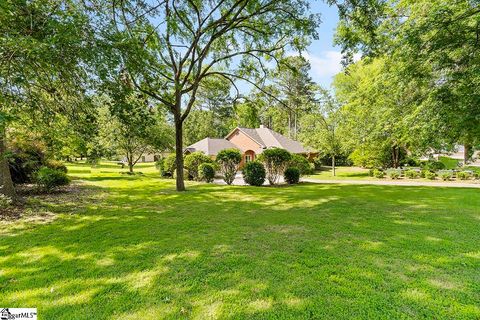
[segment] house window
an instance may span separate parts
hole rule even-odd
[[[146,158],[145,160],[145,156],[142,156],[142,162],[145,162]]]
[[[249,162],[252,161],[252,156],[250,155],[245,155],[245,162]]]

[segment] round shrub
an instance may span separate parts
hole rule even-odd
[[[405,171],[405,176],[410,179],[414,179],[418,178],[419,174],[420,173],[415,170],[409,170]]]
[[[300,175],[300,171],[298,168],[292,167],[290,167],[286,169],[284,173],[284,177],[285,181],[289,184],[295,184],[299,183]]]
[[[67,173],[67,168],[63,163],[63,162],[55,160],[47,160],[45,164],[46,167],[56,170],[59,170],[65,173]]]
[[[449,181],[451,180],[453,176],[452,172],[448,171],[440,171],[439,174],[440,178],[444,181]]]
[[[441,162],[432,160],[427,160],[429,161],[426,161],[421,164],[423,168],[423,169],[433,171],[444,170],[445,168],[445,164]]]
[[[389,169],[387,170],[387,174],[391,179],[395,180],[400,178],[401,174],[401,170],[397,169]]]
[[[207,163],[201,163],[198,168],[199,178],[200,180],[205,181],[209,183],[213,182],[215,175],[215,170],[213,164]]]
[[[460,172],[457,173],[457,178],[461,180],[466,180],[470,179],[471,175],[470,172],[464,171]]]
[[[261,155],[260,153],[259,159],[264,165],[266,172],[266,177],[270,184],[272,185],[276,184],[281,176],[285,171],[290,161],[292,156],[287,150],[279,148],[272,148],[264,150]]]
[[[193,152],[193,153],[186,155],[184,161],[184,166],[188,171],[193,180],[197,180],[199,179],[198,170],[199,165],[203,163],[209,163],[213,162],[213,160],[202,152]]]
[[[163,175],[166,177],[173,177],[176,169],[176,156],[173,152],[163,159]]]
[[[433,180],[437,179],[436,178],[436,173],[429,171],[425,171],[425,175],[424,173],[426,179]]]
[[[377,169],[374,169],[373,171],[373,175],[375,178],[379,178],[380,179],[385,177],[385,172],[381,170]]]
[[[304,156],[297,154],[292,154],[291,157],[290,164],[289,162],[289,167],[294,167],[299,169],[300,173],[301,176],[314,174],[313,173],[314,171],[313,167]]]
[[[246,183],[253,186],[259,186],[263,185],[266,176],[266,172],[264,167],[263,164],[257,161],[253,161],[246,163],[243,169],[243,178],[245,182]]]
[[[49,191],[61,186],[68,185],[70,181],[66,173],[60,170],[53,169],[46,167],[42,167],[37,172],[35,181],[38,186],[44,190]]]
[[[218,163],[224,180],[228,185],[232,184],[235,178],[236,174],[238,170],[238,167],[242,159],[242,156],[239,150],[231,148],[232,149],[226,149],[222,150],[217,154],[216,159],[217,163]]]

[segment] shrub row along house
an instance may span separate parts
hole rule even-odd
[[[245,163],[255,160],[257,156],[263,152],[263,150],[270,148],[281,148],[286,150],[293,154],[300,154],[311,160],[316,157],[318,153],[303,147],[301,143],[286,137],[262,125],[258,128],[242,128],[238,127],[231,131],[224,139],[206,138],[195,143],[187,147],[184,152],[187,154],[199,151],[214,159],[221,150],[234,148],[239,150],[242,154],[242,160],[239,167],[243,167]]]

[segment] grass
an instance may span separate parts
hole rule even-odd
[[[158,179],[152,167],[143,167],[144,175],[120,175],[118,167],[102,165],[92,170],[85,166],[70,166],[70,173],[85,183],[79,200],[68,200],[73,195],[63,194],[60,202],[56,197],[36,198],[28,205],[38,209],[20,221],[0,221],[0,300],[3,307],[38,307],[39,319],[371,319],[480,319],[480,196],[477,189],[417,187],[304,184],[290,187],[234,187],[189,183],[187,193],[173,192],[174,181]]]
[[[449,157],[441,156],[438,160],[445,165],[445,169],[451,170],[454,169],[458,169],[458,165],[459,161],[455,159]]]
[[[369,176],[369,169],[365,169],[357,167],[336,167],[336,175],[334,176],[332,175],[332,171],[331,167],[322,167],[321,171],[316,171],[314,175],[307,177],[320,180],[368,180],[373,178]]]

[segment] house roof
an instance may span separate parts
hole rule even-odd
[[[271,148],[276,147],[285,149],[292,153],[307,153],[312,151],[303,147],[301,143],[286,137],[268,128],[262,126],[259,128],[254,129],[248,128],[237,128],[228,135],[227,138],[237,129],[241,131],[263,147],[264,148]]]
[[[221,150],[233,148],[238,149],[238,147],[229,141],[225,139],[206,138],[199,141],[187,147],[186,150],[193,152],[197,151],[201,151],[207,155],[211,155],[216,156]]]

